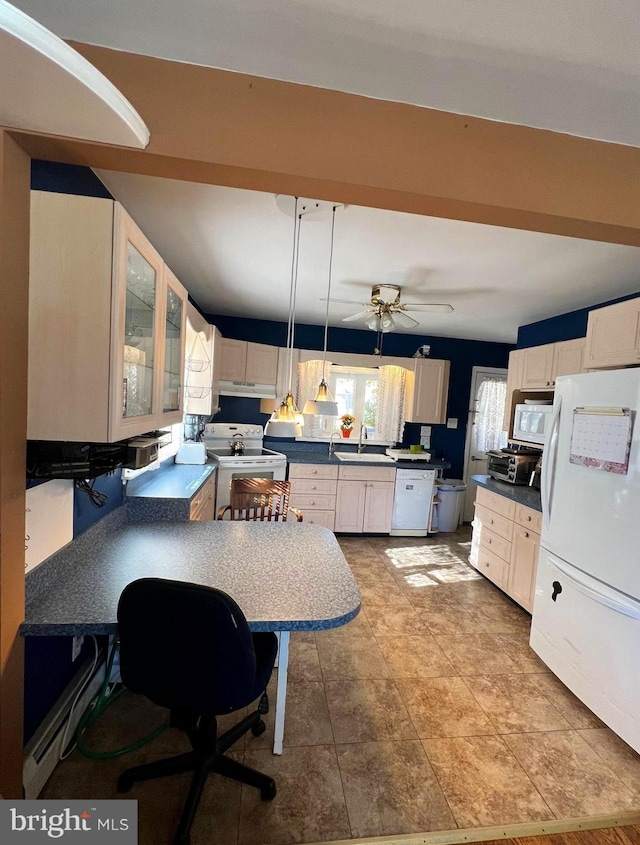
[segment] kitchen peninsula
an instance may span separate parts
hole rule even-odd
[[[26,616],[20,632],[25,636],[117,635],[117,604],[124,586],[141,577],[158,577],[202,584],[224,590],[239,603],[252,631],[277,631],[280,636],[274,753],[281,753],[284,727],[289,631],[332,629],[351,621],[360,611],[360,594],[352,573],[333,534],[320,526],[300,524],[229,522],[128,522],[124,508],[119,508],[35,569],[26,579]]]

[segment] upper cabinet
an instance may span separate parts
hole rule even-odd
[[[446,422],[447,401],[449,381],[450,362],[446,360],[424,358],[426,359],[415,359],[414,370],[407,373],[407,382],[405,412],[405,418],[407,422],[442,424]]]
[[[584,367],[588,369],[603,369],[636,365],[640,365],[640,297],[590,311],[588,318]]]
[[[566,341],[553,344],[553,354],[552,381],[554,385],[556,380],[559,376],[576,374],[584,372],[584,356],[586,341],[585,337],[572,340]]]
[[[548,389],[552,385],[553,377],[553,358],[554,344],[547,344],[539,346],[528,348],[524,351],[521,389],[524,390],[542,388]]]
[[[262,344],[223,338],[221,342],[221,365],[220,376],[221,380],[254,384],[263,384],[276,385],[278,369],[278,347]]]
[[[187,308],[185,379],[185,413],[199,415],[210,416],[219,410],[219,388],[221,361],[221,335],[217,328],[205,320],[189,302]]]
[[[125,210],[111,200],[43,192],[31,192],[28,426],[28,439],[92,442],[115,442],[182,420],[186,305],[187,293]]]
[[[513,416],[514,396],[514,392],[521,389],[523,376],[525,349],[514,350],[509,353],[506,392],[505,408],[503,422],[503,429],[511,434],[511,427]]]

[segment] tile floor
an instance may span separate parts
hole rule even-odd
[[[466,526],[455,533],[430,538],[344,537],[339,542],[360,584],[364,609],[350,625],[333,631],[292,635],[284,753],[280,758],[271,754],[272,722],[262,738],[246,737],[232,751],[241,760],[274,776],[279,790],[274,802],[261,802],[257,791],[214,776],[210,777],[192,833],[192,844],[246,845],[312,842],[502,824],[640,809],[640,759],[557,681],[528,647],[529,616],[466,564],[471,534]],[[54,771],[42,798],[115,798],[117,772],[131,765],[185,750],[183,735],[169,730],[153,743],[122,759],[95,763],[75,752]],[[139,800],[141,845],[169,843],[187,790],[188,775],[136,785],[129,796]],[[126,692],[86,735],[90,747],[108,749],[133,741],[165,716],[142,699]]]

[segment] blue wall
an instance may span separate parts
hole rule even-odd
[[[446,476],[457,479],[462,476],[468,406],[473,366],[506,367],[510,350],[514,348],[512,344],[481,342],[432,336],[390,333],[384,336],[382,351],[384,355],[411,357],[421,344],[430,344],[430,358],[445,359],[451,362],[447,416],[458,419],[458,429],[447,429],[445,425],[432,425],[431,451],[438,457],[445,457],[452,465]],[[208,320],[216,325],[224,337],[282,346],[286,346],[286,323],[264,321],[218,315],[206,315]],[[377,335],[372,331],[329,327],[327,348],[336,352],[372,354],[376,343]],[[222,396],[220,402],[221,409],[214,420],[224,422],[244,422],[264,424],[269,416],[259,412],[259,400]],[[294,345],[299,348],[322,351],[324,327],[301,324],[295,327]],[[403,446],[419,442],[420,424],[406,424]]]
[[[588,314],[591,310],[640,296],[640,292],[620,298],[599,303],[586,308],[580,309],[534,323],[521,326],[518,331],[517,342],[517,347],[522,348],[580,338],[586,336]]]

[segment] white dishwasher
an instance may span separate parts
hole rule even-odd
[[[401,536],[427,536],[433,497],[436,469],[403,469],[399,468],[396,472],[396,479],[392,519],[390,535]]]

